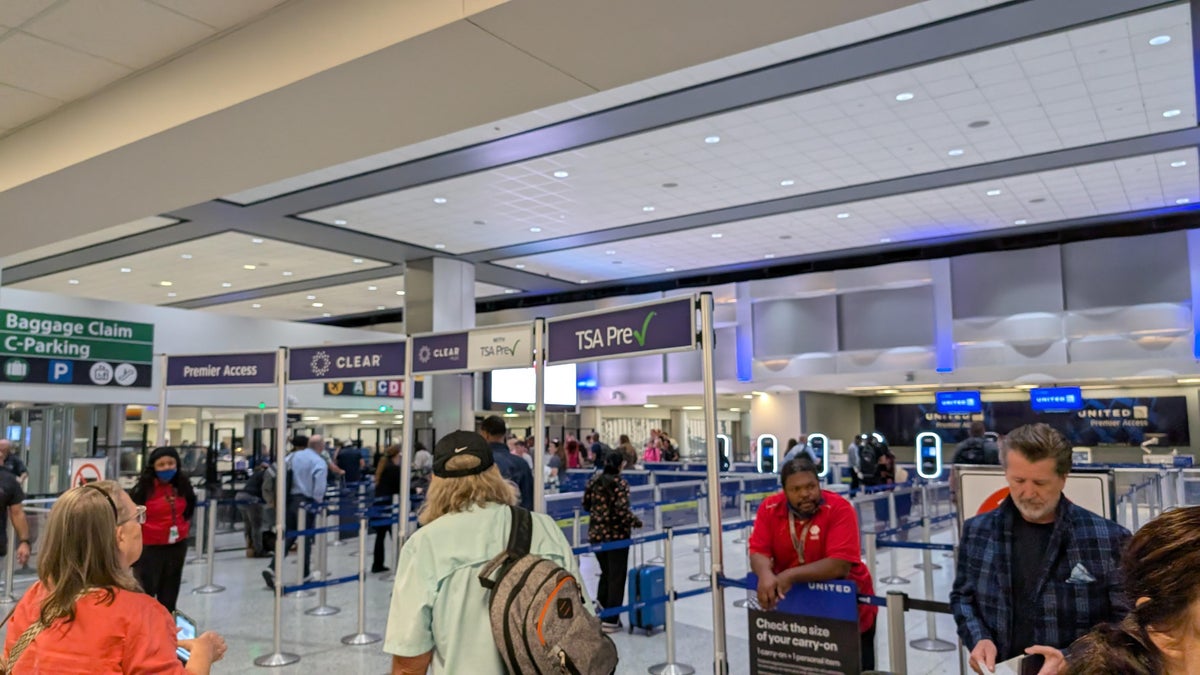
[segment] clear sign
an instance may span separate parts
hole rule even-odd
[[[795,584],[773,611],[749,608],[750,673],[784,673],[835,674],[861,672],[861,640],[858,628],[857,587],[847,580]],[[748,578],[755,587],[758,581],[752,573]]]
[[[167,386],[214,386],[271,385],[276,383],[276,368],[277,354],[273,352],[263,353],[175,356],[168,356],[166,381]]]
[[[456,332],[412,337],[414,350],[413,369],[415,373],[425,373],[459,371],[466,371],[468,367],[468,332]]]
[[[551,320],[548,324],[548,363],[577,362],[652,353],[661,353],[694,349],[696,345],[696,298],[689,297]]]
[[[291,349],[289,355],[288,381],[338,380],[349,380],[369,378],[391,378],[402,377],[405,373],[405,352],[406,346],[404,342],[389,342],[368,344],[338,345]]]

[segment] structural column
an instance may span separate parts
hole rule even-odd
[[[410,334],[468,329],[475,327],[475,270],[472,264],[446,258],[431,258],[408,262],[405,274],[405,303],[404,314],[406,331]],[[427,397],[432,403],[432,423],[438,437],[455,430],[474,428],[474,394],[473,377],[469,375],[439,375],[426,378]],[[420,360],[420,355],[415,353],[414,361]]]

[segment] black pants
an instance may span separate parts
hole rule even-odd
[[[176,608],[187,551],[187,541],[183,540],[174,544],[164,545],[148,545],[143,547],[142,555],[133,568],[136,576],[146,593],[157,600],[169,611],[173,612]]]
[[[867,631],[861,634],[861,662],[863,671],[875,670],[875,642],[876,626],[872,625]]]
[[[376,536],[374,544],[374,549],[372,569],[373,572],[383,571],[386,566],[385,555],[385,541],[391,532],[391,527],[387,526],[379,526],[374,528]]]
[[[285,516],[285,531],[290,532],[298,530],[298,511],[312,502],[308,499],[297,495],[289,495],[286,505]],[[311,572],[311,562],[313,537],[309,536],[304,538],[303,576],[307,578]],[[294,535],[285,538],[284,551],[285,557],[296,539]],[[315,527],[314,516],[307,515],[306,530]],[[272,557],[269,567],[273,571],[276,558]]]
[[[628,548],[612,550],[597,552],[596,557],[601,569],[601,575],[597,592],[597,600],[604,609],[624,606],[625,587],[628,570]],[[607,623],[616,624],[620,622],[619,616],[614,616],[602,620]]]

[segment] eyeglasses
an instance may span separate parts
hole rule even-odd
[[[117,523],[118,526],[134,520],[139,524],[145,524],[147,517],[147,510],[146,506],[137,506],[132,517],[122,520]]]

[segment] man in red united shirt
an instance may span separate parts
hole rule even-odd
[[[859,526],[854,508],[847,500],[832,492],[821,490],[817,467],[809,457],[803,455],[785,463],[781,472],[782,492],[765,500],[759,507],[750,541],[750,566],[759,580],[757,592],[759,604],[765,609],[772,609],[794,584],[846,579],[854,582],[860,594],[874,595],[871,573],[861,559]],[[877,607],[860,604],[858,608],[863,670],[873,670],[875,665],[874,635]]]

